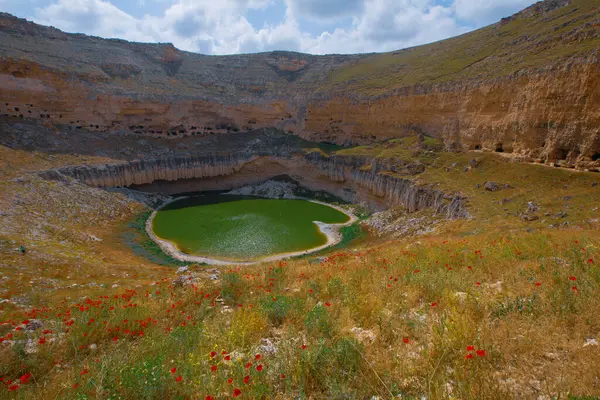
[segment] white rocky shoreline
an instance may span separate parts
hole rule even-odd
[[[295,196],[293,192],[293,184],[286,182],[268,181],[256,186],[248,186],[225,193],[222,195],[241,195],[271,198],[295,199],[308,201],[336,209],[349,217],[349,221],[337,224],[329,224],[318,221],[313,221],[321,232],[327,237],[327,243],[320,246],[302,251],[278,254],[254,260],[230,260],[186,254],[177,248],[172,242],[159,238],[152,229],[153,221],[158,211],[172,203],[189,197],[190,196],[177,197],[166,202],[154,210],[146,222],[146,231],[152,240],[168,255],[179,261],[221,266],[230,265],[244,266],[287,259],[295,257],[307,255],[318,252],[341,242],[342,236],[340,229],[354,224],[358,219],[353,212],[339,206],[316,200]]]

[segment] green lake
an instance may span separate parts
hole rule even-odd
[[[331,207],[304,200],[274,199],[225,195],[208,195],[187,198],[172,203],[157,212],[154,218],[152,228],[156,236],[175,244],[180,251],[189,255],[231,260],[254,260],[277,254],[298,252],[315,248],[327,244],[327,238],[312,221],[318,221],[330,224],[346,223],[350,220],[349,216]]]

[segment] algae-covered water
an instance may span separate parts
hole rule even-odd
[[[155,234],[160,238],[175,244],[180,251],[190,255],[233,260],[251,260],[284,253],[292,253],[311,249],[327,244],[327,238],[313,221],[318,221],[330,224],[346,223],[350,220],[349,216],[331,207],[304,200],[274,199],[224,195],[209,195],[189,198],[172,203],[157,212],[154,218],[152,227]]]

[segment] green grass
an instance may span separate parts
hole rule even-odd
[[[575,0],[569,5],[550,12],[529,17],[523,15],[505,24],[496,24],[450,39],[431,44],[383,54],[377,54],[361,60],[350,66],[332,71],[327,82],[321,89],[368,95],[379,95],[387,93],[395,89],[416,84],[429,84],[485,78],[490,79],[506,76],[523,69],[533,68],[555,62],[560,59],[590,52],[600,46],[600,37],[582,40],[578,39],[579,30],[593,34],[598,28],[592,24],[598,18],[600,7],[599,0]]]
[[[424,136],[420,146],[418,136],[407,136],[407,137],[388,140],[383,142],[378,142],[370,145],[358,146],[335,151],[334,155],[345,156],[355,156],[374,157],[378,159],[396,159],[410,161],[418,161],[426,165],[430,164],[439,156],[433,153],[443,150],[443,142],[439,139],[427,136]]]
[[[161,248],[150,237],[146,231],[146,222],[153,210],[149,211],[145,211],[133,217],[130,221],[126,223],[121,234],[122,239],[131,249],[134,253],[156,264],[167,266],[181,266],[189,264],[173,258],[163,252]]]

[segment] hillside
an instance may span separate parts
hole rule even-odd
[[[337,69],[331,73],[327,90],[349,91],[368,96],[381,96],[414,85],[426,86],[451,82],[486,81],[509,77],[515,74],[526,74],[561,65],[568,61],[570,65],[588,62],[591,55],[596,54],[600,44],[600,13],[598,1],[587,1],[558,0],[541,2],[497,23],[471,33],[432,44],[364,58],[348,67]]]
[[[347,145],[362,144],[421,133],[442,139],[449,150],[477,149],[508,152],[525,161],[556,163],[581,169],[598,169],[599,128],[599,8],[599,0],[545,1],[488,27],[440,42],[386,54],[315,56],[285,52],[228,56],[206,56],[183,52],[168,44],[143,44],[68,34],[3,14],[0,18],[0,84],[6,101],[0,103],[0,115],[39,120],[51,124],[95,131],[132,132],[139,135],[173,137],[207,135],[272,127],[312,140]]]
[[[600,0],[546,0],[486,28],[441,42],[385,54],[315,56],[288,52],[211,57],[181,51],[168,44],[145,44],[70,34],[0,13],[0,399],[371,399],[554,399],[587,400],[600,398],[600,174]],[[339,233],[340,242],[316,254],[244,265],[210,265],[184,262],[165,252],[151,235],[148,219],[164,204],[191,193],[254,189],[275,182],[298,185],[303,197],[325,201],[356,215],[359,220]]]

